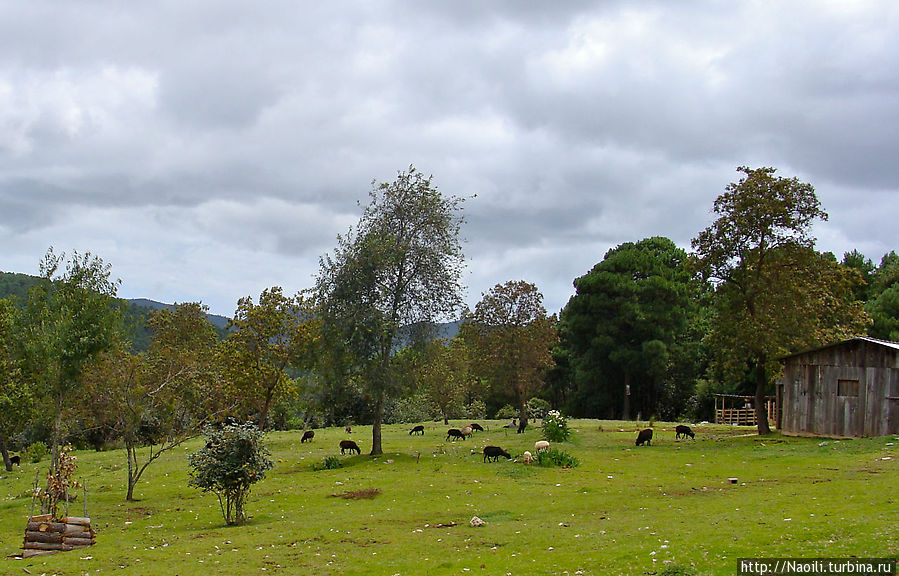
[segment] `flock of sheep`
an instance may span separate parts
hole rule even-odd
[[[460,428],[452,428],[448,429],[445,441],[450,441],[454,442],[458,439],[466,440],[475,431],[484,431],[483,427],[474,422]],[[512,456],[502,448],[498,446],[488,445],[483,448],[483,462],[492,461],[497,462],[500,456],[510,460]],[[343,440],[339,442],[340,454],[361,454],[361,450],[354,440]],[[640,431],[636,440],[636,446],[651,445],[653,431],[650,427]],[[689,426],[679,424],[675,429],[677,439],[690,437],[695,440],[695,434]],[[534,453],[549,451],[550,444],[546,439],[535,442]],[[518,461],[527,464],[535,462],[537,458],[529,451],[525,451]],[[416,425],[409,431],[409,435],[424,435],[424,425]],[[311,430],[305,430],[301,439],[301,443],[313,440],[315,433]],[[351,434],[351,426],[346,426],[346,432]]]

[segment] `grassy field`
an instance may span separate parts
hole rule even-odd
[[[351,575],[534,574],[652,574],[679,567],[696,574],[735,574],[739,557],[896,557],[899,551],[899,438],[840,440],[752,436],[752,429],[717,426],[698,426],[696,440],[675,440],[674,424],[656,423],[653,446],[636,448],[634,423],[575,419],[571,441],[558,446],[581,461],[576,469],[543,468],[504,461],[483,464],[480,449],[486,444],[501,445],[514,455],[532,449],[541,432],[535,427],[521,435],[504,431],[497,422],[465,442],[446,443],[443,423],[428,423],[424,437],[407,435],[409,426],[386,426],[384,432],[385,455],[374,459],[364,454],[371,445],[370,427],[355,427],[351,437],[362,445],[363,456],[342,456],[342,469],[313,471],[326,456],[338,454],[337,443],[347,437],[343,429],[317,430],[314,442],[301,444],[299,432],[272,433],[266,438],[276,467],[254,488],[247,506],[251,519],[244,526],[224,527],[217,499],[187,486],[187,454],[202,445],[199,439],[167,455],[149,468],[137,489],[138,502],[125,502],[125,452],[78,452],[79,476],[88,482],[88,513],[98,534],[94,547],[43,557],[18,560],[30,504],[27,494],[37,471],[45,474],[47,462],[23,465],[0,479],[0,541],[6,558],[0,559],[0,574],[232,575],[281,574]],[[474,515],[487,522],[479,528],[468,525]],[[82,515],[80,497],[69,512]]]

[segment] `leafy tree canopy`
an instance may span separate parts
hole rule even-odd
[[[322,257],[316,288],[329,358],[326,362],[330,378],[344,380],[358,376],[373,404],[372,455],[382,453],[380,431],[385,399],[401,392],[403,379],[396,377],[397,367],[394,358],[398,345],[424,343],[433,322],[449,317],[460,308],[462,289],[460,281],[464,260],[459,238],[462,198],[442,196],[430,179],[411,166],[407,171],[400,171],[393,182],[373,184],[370,199],[357,226],[338,238],[338,245],[333,254]],[[413,330],[400,338],[403,327]]]
[[[795,178],[776,177],[774,168],[738,168],[744,175],[737,183],[730,183],[713,204],[717,219],[692,241],[697,271],[717,285],[714,303],[716,313],[712,321],[710,339],[717,360],[734,377],[752,371],[755,381],[756,410],[760,435],[770,432],[763,400],[779,368],[776,358],[781,355],[863,330],[866,318],[852,291],[860,280],[856,272],[815,251],[811,228],[815,221],[827,219],[812,186]]]
[[[699,291],[687,263],[687,254],[667,238],[653,237],[634,243],[625,243],[607,252],[604,258],[589,272],[573,281],[576,291],[562,312],[561,331],[570,353],[569,361],[575,384],[575,414],[604,417],[619,416],[626,410],[648,414],[656,413],[660,387],[670,367],[672,349],[682,340]],[[635,405],[626,407],[624,403],[632,400]],[[631,399],[625,392],[630,387]]]

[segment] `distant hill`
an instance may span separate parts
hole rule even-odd
[[[147,350],[152,335],[146,325],[146,320],[152,311],[163,309],[173,309],[174,305],[143,298],[122,300],[126,303],[125,311],[126,325],[135,349],[140,351]],[[0,298],[15,297],[22,303],[27,298],[29,289],[45,280],[39,277],[16,273],[0,272]],[[450,339],[458,333],[460,321],[438,324],[436,337]],[[224,338],[227,332],[228,317],[212,314],[207,314],[207,319],[215,328],[220,338]]]
[[[152,311],[175,308],[172,304],[166,304],[147,299],[135,299],[129,300],[121,299],[124,304],[125,325],[135,350],[143,351],[148,348],[152,335],[146,325],[146,321]],[[19,273],[0,272],[0,299],[12,297],[23,303],[28,297],[28,291],[33,287],[45,281],[43,278]],[[215,328],[220,338],[224,338],[227,332],[226,327],[229,319],[218,315],[208,314],[207,318]]]
[[[138,299],[129,299],[128,302],[136,306],[149,309],[150,310],[171,309],[175,308],[173,304],[167,304],[144,298],[140,298]],[[207,320],[216,327],[224,330],[229,322],[229,318],[223,316],[212,314],[207,314]]]

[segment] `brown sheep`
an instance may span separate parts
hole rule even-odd
[[[358,445],[354,441],[350,440],[343,440],[339,443],[341,454],[345,454],[346,451],[348,451],[352,454],[354,451],[357,455],[361,454],[361,450]]]

